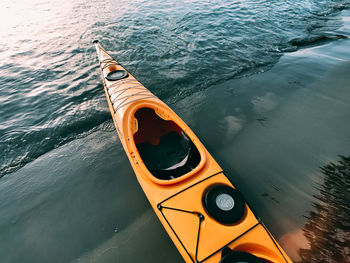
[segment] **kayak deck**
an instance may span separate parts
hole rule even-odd
[[[235,259],[248,262],[292,262],[272,236],[264,225],[253,212],[239,192],[225,175],[222,169],[187,125],[169,107],[150,92],[107,53],[98,42],[95,42],[100,64],[101,75],[110,111],[120,139],[138,180],[144,192],[158,217],[186,262],[225,263],[238,262],[231,259]]]

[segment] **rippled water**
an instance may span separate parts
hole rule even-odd
[[[0,176],[12,172],[41,155],[72,140],[88,134],[97,129],[111,129],[100,82],[96,66],[96,56],[91,45],[92,39],[99,39],[112,54],[145,85],[168,103],[173,103],[195,92],[240,75],[264,71],[273,65],[285,51],[297,50],[298,46],[340,37],[328,32],[342,24],[336,14],[350,4],[346,1],[176,1],[74,1],[52,1],[34,0],[30,1],[4,0],[1,7],[0,83],[0,150],[3,154],[0,158]]]
[[[349,170],[350,94],[347,88],[350,65],[349,46],[350,2],[345,0],[245,1],[65,1],[35,0],[29,1],[3,0],[0,11],[0,180],[0,262],[139,262],[139,254],[145,262],[181,262],[181,258],[149,207],[119,143],[109,114],[97,65],[97,58],[91,41],[98,39],[107,50],[147,87],[172,107],[188,123],[251,203],[254,209],[291,256],[304,262],[310,262],[322,254],[324,260],[331,257],[337,262],[349,259],[347,223],[349,204]]]

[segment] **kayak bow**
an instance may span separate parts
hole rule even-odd
[[[97,41],[94,41],[98,56],[103,84],[109,107],[118,135],[139,182],[152,207],[180,253],[186,262],[224,263],[245,262],[271,262],[275,263],[292,262],[261,221],[252,211],[247,203],[239,192],[225,175],[223,171],[192,131],[168,106],[149,91],[108,54]]]

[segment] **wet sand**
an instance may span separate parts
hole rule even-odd
[[[193,103],[196,116],[194,129],[213,155],[225,169],[229,177],[239,187],[254,209],[293,259],[299,261],[298,249],[308,247],[308,243],[301,230],[307,221],[305,217],[313,210],[314,204],[318,202],[313,195],[317,194],[324,178],[320,168],[328,163],[337,161],[340,155],[348,156],[350,152],[350,77],[349,39],[325,44],[321,46],[308,47],[299,51],[287,54],[270,70],[261,74],[230,81],[209,90],[203,94],[198,94],[182,102],[182,107],[200,99],[201,105]]]
[[[194,94],[171,106],[189,125],[227,173],[278,240],[282,237],[282,244],[294,259],[298,259],[293,239],[306,222],[305,215],[311,210],[318,184],[323,178],[319,168],[328,162],[337,160],[337,155],[350,155],[350,54],[349,50],[350,40],[340,40],[286,54],[271,70],[257,75],[233,80]],[[8,240],[0,246],[1,262],[119,262],[165,262],[182,262],[181,258],[152,211],[132,171],[110,122],[110,130],[102,130],[62,146],[44,155],[12,174],[3,177],[0,186],[0,240]]]

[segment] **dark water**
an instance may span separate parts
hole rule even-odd
[[[180,257],[152,213],[121,149],[108,111],[97,67],[97,59],[91,41],[98,38],[108,51],[147,87],[176,110],[198,134],[215,158],[223,165],[262,218],[294,259],[310,262],[312,257],[330,245],[300,236],[303,228],[308,238],[331,226],[309,227],[323,216],[325,190],[330,184],[335,194],[328,206],[335,208],[329,217],[336,216],[341,208],[349,209],[349,183],[346,177],[328,175],[331,166],[343,167],[349,159],[337,157],[350,155],[350,95],[348,90],[350,62],[349,25],[349,1],[91,1],[5,1],[1,4],[0,57],[0,217],[0,241],[0,262],[140,262],[136,254],[140,254],[145,262],[161,262],[167,256],[169,262],[181,262]],[[328,256],[334,256],[334,263],[350,258],[347,249],[349,240],[347,214],[342,214],[329,223],[336,233],[324,234],[325,239],[334,238],[337,245]],[[299,255],[295,251],[301,247],[305,250]]]

